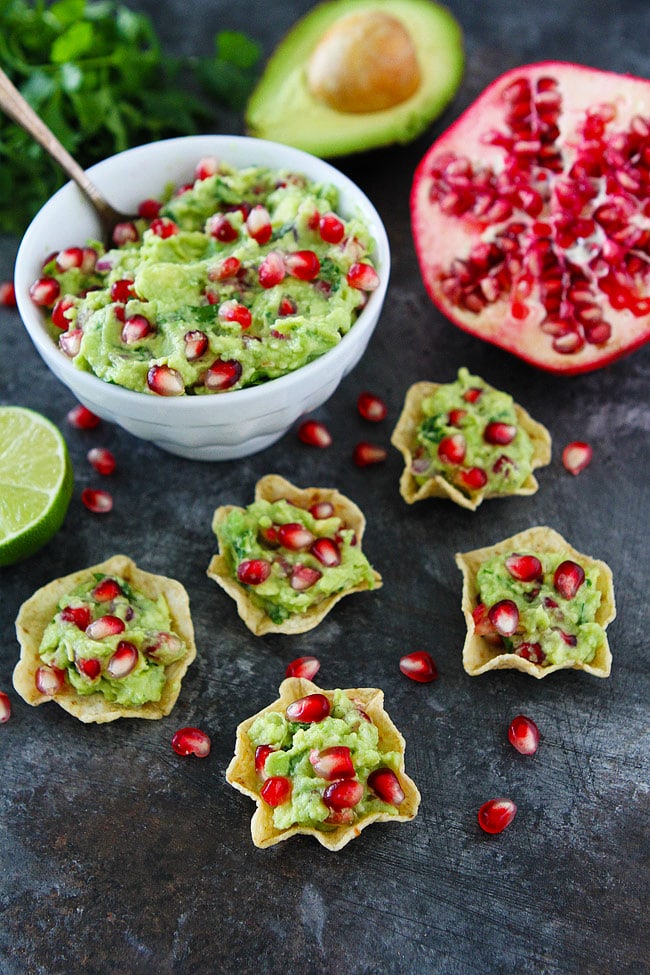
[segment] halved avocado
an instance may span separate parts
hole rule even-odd
[[[276,48],[250,98],[246,112],[246,124],[249,134],[287,144],[326,158],[414,140],[449,103],[460,83],[465,65],[461,27],[447,9],[429,0],[326,0],[300,19]]]

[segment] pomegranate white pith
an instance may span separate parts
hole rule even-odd
[[[565,63],[524,65],[499,77],[429,150],[415,173],[411,200],[414,237],[424,283],[432,299],[456,325],[550,372],[573,374],[593,370],[635,349],[650,337],[650,81]]]

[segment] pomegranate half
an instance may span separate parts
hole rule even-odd
[[[412,230],[423,280],[433,302],[459,327],[516,355],[534,365],[554,373],[575,374],[596,369],[644,344],[650,337],[650,81],[568,63],[548,62],[526,65],[507,72],[492,83],[427,152],[415,172],[411,196]]]

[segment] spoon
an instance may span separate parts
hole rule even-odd
[[[133,215],[124,214],[112,207],[104,198],[98,189],[80,166],[18,91],[3,70],[0,67],[0,106],[10,118],[27,131],[44,150],[61,166],[64,171],[77,185],[95,210],[100,220],[103,236],[108,249],[112,246],[112,236],[115,225],[121,222],[133,220]]]

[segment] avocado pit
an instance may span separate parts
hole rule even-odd
[[[366,10],[351,13],[337,20],[325,33],[315,48],[307,66],[307,78],[309,89],[314,97],[336,111],[347,113],[379,112],[403,103],[417,91],[421,82],[421,74],[414,43],[407,29],[399,19],[383,12]]]

